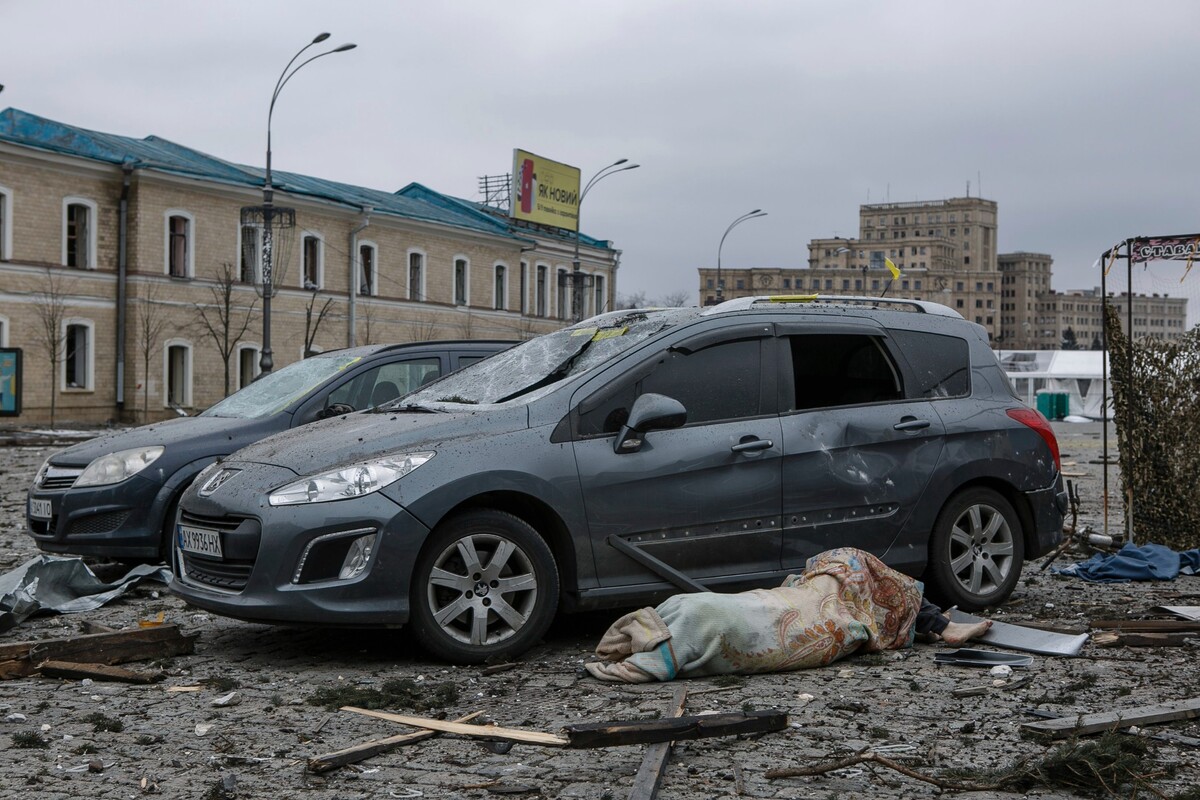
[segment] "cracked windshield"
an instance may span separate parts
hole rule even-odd
[[[359,356],[337,353],[328,355],[317,355],[292,364],[276,372],[262,375],[251,384],[207,409],[200,416],[231,417],[248,419],[268,416],[277,412],[342,370],[360,360]]]

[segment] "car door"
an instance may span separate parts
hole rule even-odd
[[[778,325],[784,354],[781,387],[783,547],[782,564],[785,569],[800,569],[812,555],[837,547],[854,546],[881,557],[894,541],[926,489],[943,446],[945,428],[929,401],[915,394],[896,347],[883,328],[867,321],[860,322]]]
[[[600,585],[621,586],[662,580],[607,543],[609,536],[618,536],[694,579],[746,576],[777,571],[780,546],[780,426],[774,407],[776,370],[768,368],[775,354],[769,326],[759,325],[694,336],[602,374],[575,393],[573,444]],[[636,397],[649,391],[679,400],[688,412],[683,428],[648,431],[636,452],[614,453],[614,440]]]

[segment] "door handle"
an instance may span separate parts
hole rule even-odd
[[[931,425],[929,420],[918,419],[913,417],[904,417],[902,421],[893,426],[893,429],[897,431],[906,431],[919,430],[927,428]]]
[[[771,440],[759,439],[753,439],[749,441],[744,441],[731,446],[731,451],[738,453],[747,452],[755,452],[769,449],[773,447],[773,443]]]

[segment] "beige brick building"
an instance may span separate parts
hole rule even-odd
[[[21,348],[24,359],[21,425],[48,421],[53,387],[58,422],[148,421],[204,408],[225,395],[226,348],[232,392],[256,376],[262,338],[261,227],[241,224],[241,208],[261,204],[263,174],[154,137],[135,139],[93,132],[8,109],[0,113],[0,347]],[[516,224],[501,211],[412,184],[393,194],[284,172],[274,175],[275,204],[296,209],[293,235],[275,243],[271,338],[275,369],[302,358],[308,343],[315,352],[358,344],[454,338],[522,339],[560,327],[571,315],[571,295],[558,276],[571,272],[574,233]],[[592,280],[582,299],[584,316],[612,308],[620,253],[608,242],[581,236],[581,268]],[[237,344],[219,349],[209,329],[235,336],[246,328]]]
[[[725,299],[751,295],[802,293],[885,296],[938,302],[957,310],[963,317],[986,327],[991,340],[1004,349],[1058,349],[1071,339],[1084,350],[1100,342],[1100,290],[1059,293],[1051,289],[1053,257],[1037,252],[997,253],[998,227],[997,203],[981,198],[966,197],[934,201],[874,204],[859,206],[859,238],[832,237],[810,240],[807,268],[759,267],[721,271]],[[1186,328],[1186,299],[1135,295],[1134,334],[1175,339]],[[701,304],[717,302],[717,270],[699,269]],[[893,280],[885,262],[890,259],[902,273]],[[1122,305],[1128,300],[1112,296],[1109,301]]]

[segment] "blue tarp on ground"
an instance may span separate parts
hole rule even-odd
[[[1180,574],[1191,575],[1200,574],[1200,550],[1178,552],[1161,545],[1149,544],[1138,546],[1126,543],[1116,554],[1099,553],[1084,561],[1054,570],[1056,574],[1068,575],[1092,582],[1107,583],[1156,580],[1161,581],[1175,580]]]

